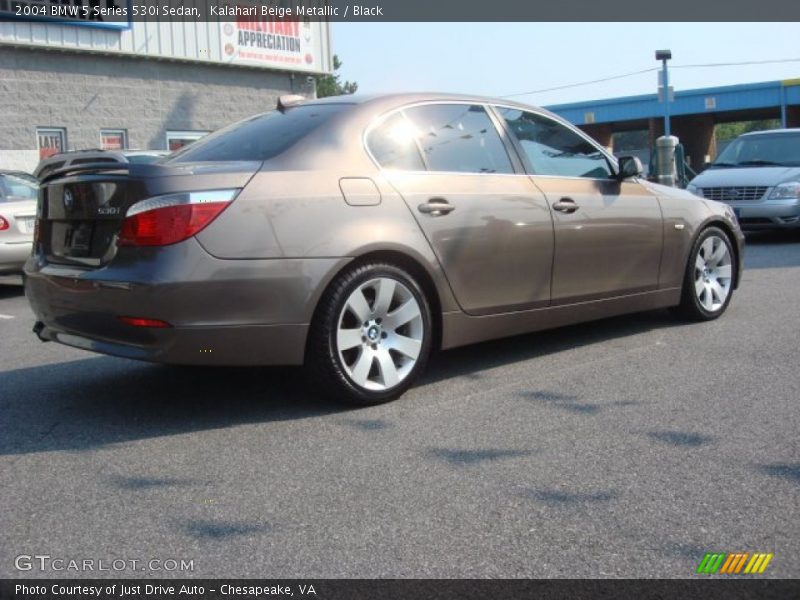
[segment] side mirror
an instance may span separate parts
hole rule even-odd
[[[618,159],[618,172],[617,177],[621,180],[633,177],[638,177],[642,175],[643,171],[643,166],[639,158],[632,156],[623,156]]]

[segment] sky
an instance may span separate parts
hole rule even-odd
[[[353,23],[331,23],[333,50],[343,62],[342,78],[359,83],[359,92],[434,91],[504,96],[604,78],[661,66],[654,58],[655,49],[671,49],[670,78],[675,90],[794,78],[800,78],[800,30],[797,23]],[[657,92],[657,72],[649,72],[613,81],[513,97],[535,106]],[[678,68],[682,65],[778,60],[798,59],[789,63],[695,68]]]

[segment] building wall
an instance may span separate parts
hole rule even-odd
[[[274,108],[279,95],[289,93],[307,93],[311,91],[305,75],[213,64],[177,62],[131,57],[0,46],[0,168],[22,167],[19,162],[31,161],[30,171],[38,161],[36,127],[61,127],[67,130],[67,149],[99,148],[101,128],[128,130],[128,147],[140,149],[166,149],[166,130],[211,131],[242,118]]]

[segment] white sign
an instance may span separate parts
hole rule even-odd
[[[302,21],[295,21],[268,16],[243,16],[232,22],[221,22],[221,50],[222,60],[229,63],[296,70],[305,70],[315,72],[326,70],[322,55],[322,27],[326,25],[322,22]]]

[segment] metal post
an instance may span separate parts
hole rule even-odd
[[[667,59],[663,59],[662,63],[664,98],[664,122],[665,136],[671,136],[670,123],[670,109],[669,86],[669,76],[667,64]]]
[[[667,61],[672,58],[671,50],[657,50],[655,53],[656,60],[662,61],[662,84],[664,108],[664,134],[667,138],[671,135],[670,122],[670,98],[669,77]]]
[[[786,87],[782,81],[781,86],[780,94],[781,106],[781,128],[783,129],[787,128],[787,100],[786,96],[787,92]]]

